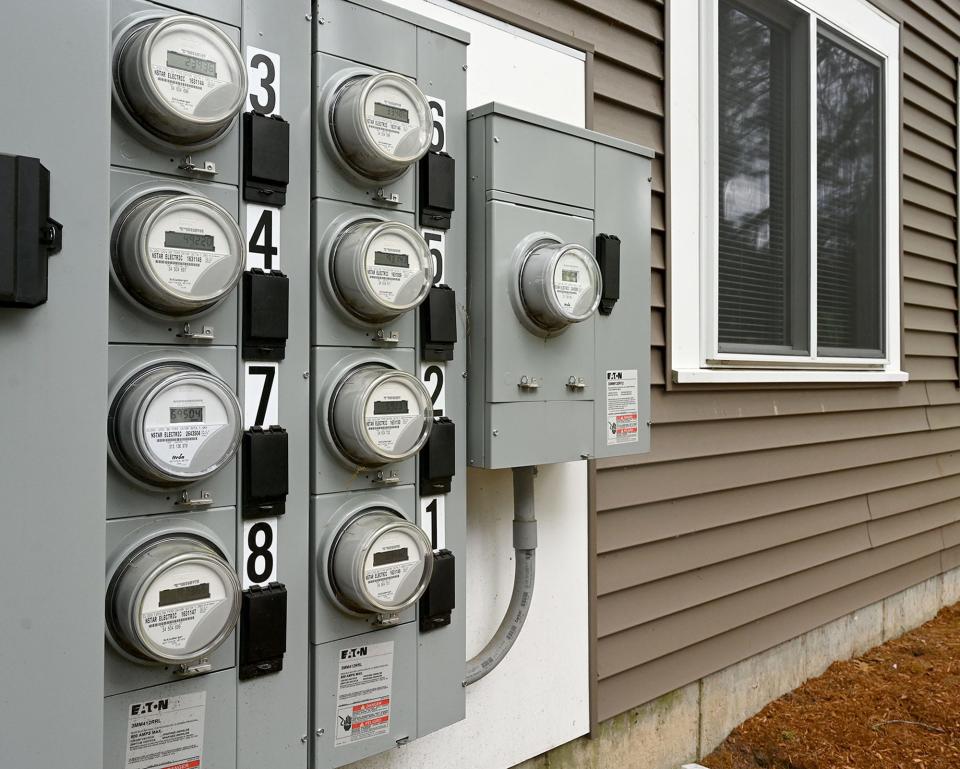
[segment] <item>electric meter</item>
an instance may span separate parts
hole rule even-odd
[[[173,535],[144,545],[126,556],[115,571],[108,587],[106,606],[107,626],[117,646],[141,661],[165,664],[185,663],[205,656],[224,642],[237,624],[241,602],[241,587],[235,572],[217,549],[210,542],[188,535]]]
[[[434,277],[434,268],[428,244],[416,230],[400,222],[362,221],[348,226],[340,233],[333,248],[331,263],[331,276],[335,292],[346,309],[360,319],[375,322],[389,321],[418,306],[428,296]]]
[[[207,478],[231,460],[238,448],[242,435],[240,406],[236,396],[222,379],[191,364],[176,362],[159,364],[141,370],[129,378],[119,390],[111,405],[108,431],[114,458],[129,474],[150,485],[162,487],[182,485]]]
[[[414,83],[405,77],[390,73],[357,75],[344,81],[336,90],[329,119],[334,140],[345,162],[361,175],[372,179],[385,180],[397,177],[426,154],[430,146],[433,132],[432,112],[426,97]]]
[[[520,300],[526,314],[537,326],[549,332],[559,331],[571,324],[589,319],[596,312],[602,293],[602,280],[598,265],[592,254],[583,246],[575,244],[564,244],[550,240],[541,240],[535,243],[522,254],[519,266],[519,286]]]
[[[188,315],[209,309],[220,301],[235,287],[241,276],[244,262],[243,236],[234,218],[223,208],[205,197],[171,192],[146,195],[128,205],[117,220],[112,237],[112,255],[115,274],[123,287],[144,306],[166,315]]]
[[[374,467],[403,460],[415,455],[428,439],[433,421],[433,414],[430,396],[424,385],[415,376],[378,364],[359,367],[347,373],[340,381],[331,399],[330,414],[330,428],[335,442],[345,457],[361,466]]]
[[[433,566],[433,554],[430,540],[422,529],[392,511],[384,509],[372,509],[352,518],[342,527],[334,539],[328,559],[330,583],[336,596],[348,609],[359,612],[392,615],[415,603],[429,584]]]
[[[208,21],[193,16],[176,15],[147,21],[131,28],[121,40],[117,48],[115,70],[117,89],[123,103],[137,121],[153,134],[175,144],[196,144],[213,139],[226,130],[241,109],[247,90],[245,66],[238,48],[222,30]]]

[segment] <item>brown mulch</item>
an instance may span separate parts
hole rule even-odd
[[[768,706],[734,730],[723,744],[699,763],[713,769],[960,769],[960,604],[945,609],[932,621],[853,660],[835,663],[820,677],[812,679]]]

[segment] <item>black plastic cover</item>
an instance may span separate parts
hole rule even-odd
[[[286,203],[286,190],[289,180],[289,124],[280,115],[266,116],[256,112],[243,113],[243,196],[245,200],[281,208]]]
[[[432,287],[427,297],[420,306],[420,319],[422,358],[426,361],[449,361],[453,359],[454,346],[457,341],[457,320],[456,297],[455,290],[443,283]]]
[[[0,306],[13,307],[35,307],[46,302],[48,294],[48,257],[60,251],[62,243],[62,226],[49,216],[50,173],[38,159],[24,156],[0,155]]]
[[[449,417],[443,416],[434,419],[429,439],[419,453],[420,496],[429,496],[450,493],[451,481],[456,472],[455,451],[455,424]]]
[[[254,586],[243,592],[239,625],[239,679],[246,680],[281,671],[283,667],[283,657],[286,650],[287,602],[287,589],[282,583],[272,582],[265,586]]]
[[[602,293],[599,308],[601,314],[610,315],[620,295],[620,252],[621,240],[615,235],[599,234],[596,239],[596,256],[602,279]]]
[[[267,428],[255,426],[244,432],[242,443],[242,514],[244,518],[255,518],[282,515],[285,511],[285,502],[289,489],[288,434],[284,428],[275,425]]]
[[[455,573],[455,556],[450,550],[443,549],[434,552],[434,564],[430,583],[419,601],[419,623],[421,632],[425,632],[450,625],[452,611],[455,607],[456,578]]]
[[[257,360],[280,361],[284,359],[289,326],[289,278],[279,271],[266,272],[258,267],[244,273],[242,283],[243,305],[243,357],[247,360]]]
[[[455,207],[455,159],[446,153],[430,151],[420,161],[419,188],[420,226],[444,230],[449,229],[451,222],[451,215]]]

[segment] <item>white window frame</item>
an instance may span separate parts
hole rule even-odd
[[[865,0],[786,0],[810,15],[811,40],[816,42],[817,22],[822,22],[874,53],[883,62],[884,212],[884,358],[841,358],[817,356],[815,313],[810,313],[810,356],[720,353],[718,349],[718,207],[717,0],[673,0],[667,4],[667,165],[668,195],[670,351],[674,383],[853,382],[905,382],[909,376],[901,370],[900,211],[900,25]],[[810,54],[811,249],[816,245],[816,55]],[[816,257],[811,253],[809,289],[811,307],[816,307]]]

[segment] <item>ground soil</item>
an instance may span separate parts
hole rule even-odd
[[[719,748],[699,763],[711,769],[960,769],[960,604],[943,610],[934,620],[907,634],[875,648],[857,659],[834,663],[826,672],[772,703],[737,728]]]

